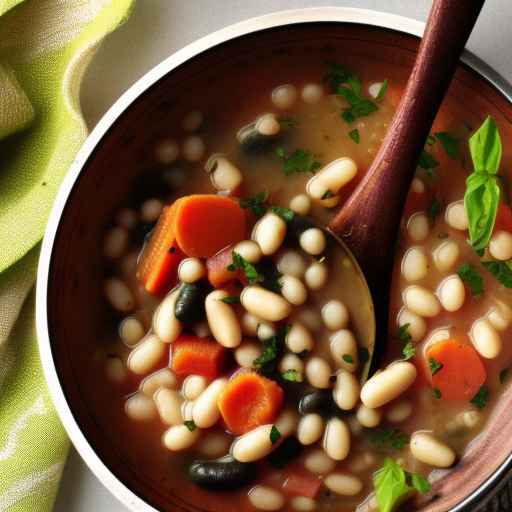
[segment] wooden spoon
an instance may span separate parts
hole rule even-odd
[[[369,170],[354,192],[329,224],[329,229],[340,237],[352,252],[363,271],[373,298],[377,328],[377,340],[372,366],[376,364],[385,346],[385,341],[388,337],[388,314],[389,296],[396,240],[403,208],[409,188],[415,172],[420,154],[423,149],[435,117],[458,65],[459,59],[485,0],[434,0],[416,60],[401,100],[385,138]]]

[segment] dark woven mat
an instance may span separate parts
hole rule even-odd
[[[509,473],[497,487],[495,491],[481,504],[474,509],[474,512],[512,512],[512,475]]]

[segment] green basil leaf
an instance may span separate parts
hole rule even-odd
[[[484,291],[483,279],[477,270],[473,265],[469,263],[465,263],[458,268],[457,273],[459,276],[469,287],[473,296],[480,296]]]
[[[415,473],[411,475],[411,481],[412,485],[416,490],[422,494],[424,494],[428,493],[431,489],[431,485],[428,481],[423,475]]]
[[[406,478],[406,473],[402,467],[391,458],[386,458],[382,467],[374,475],[373,480],[377,501],[379,508],[379,512],[392,512],[397,509],[399,505],[409,498],[413,490],[407,483]]]
[[[492,117],[488,116],[484,122],[477,131],[473,134],[469,140],[469,147],[475,170],[476,171],[485,171],[488,173],[495,174],[498,172],[502,155],[502,147],[501,140],[497,126]]]

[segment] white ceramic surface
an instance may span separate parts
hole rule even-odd
[[[287,8],[323,5],[325,1],[311,0],[223,0],[221,9],[214,0],[192,0],[188,2],[177,0],[140,0],[130,21],[111,37],[104,45],[90,69],[85,81],[82,96],[84,112],[89,126],[93,127],[101,116],[123,91],[148,70],[174,51],[199,37],[233,22],[256,15]],[[56,512],[108,511],[128,511],[96,479],[85,466],[76,452],[72,451],[65,473],[55,508]],[[469,43],[469,48],[499,71],[507,80],[512,81],[512,55],[509,50],[512,40],[504,12],[511,12],[509,0],[488,0],[477,28]],[[430,4],[428,0],[358,0],[330,2],[332,4],[372,8],[424,20]],[[101,76],[102,89],[96,87]]]

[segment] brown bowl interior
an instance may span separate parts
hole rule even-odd
[[[115,437],[106,433],[95,419],[93,404],[89,403],[84,390],[86,376],[79,370],[84,359],[102,339],[102,329],[107,315],[102,297],[102,266],[101,243],[103,232],[114,212],[123,203],[135,176],[143,170],[141,163],[148,160],[147,149],[160,134],[173,135],[173,120],[181,119],[185,101],[192,91],[205,95],[205,85],[229,75],[229,70],[236,66],[241,74],[252,62],[299,55],[322,62],[328,59],[363,56],[406,68],[412,67],[418,43],[417,38],[392,31],[358,25],[322,24],[317,23],[269,30],[222,45],[191,60],[163,78],[146,92],[123,113],[105,136],[89,159],[68,200],[53,248],[48,293],[48,315],[53,355],[61,383],[75,419],[93,448],[112,472],[134,492],[159,510],[197,510],[176,496],[171,495],[145,479],[144,474],[126,460]],[[497,469],[512,451],[512,438],[506,428],[512,420],[511,388],[505,391],[484,433],[472,444],[459,464],[435,485],[431,498],[422,510],[429,511],[446,511],[480,487]],[[488,112],[496,118],[503,129],[503,140],[512,140],[512,108],[509,102],[489,84],[466,67],[460,66],[450,92],[477,112]]]

